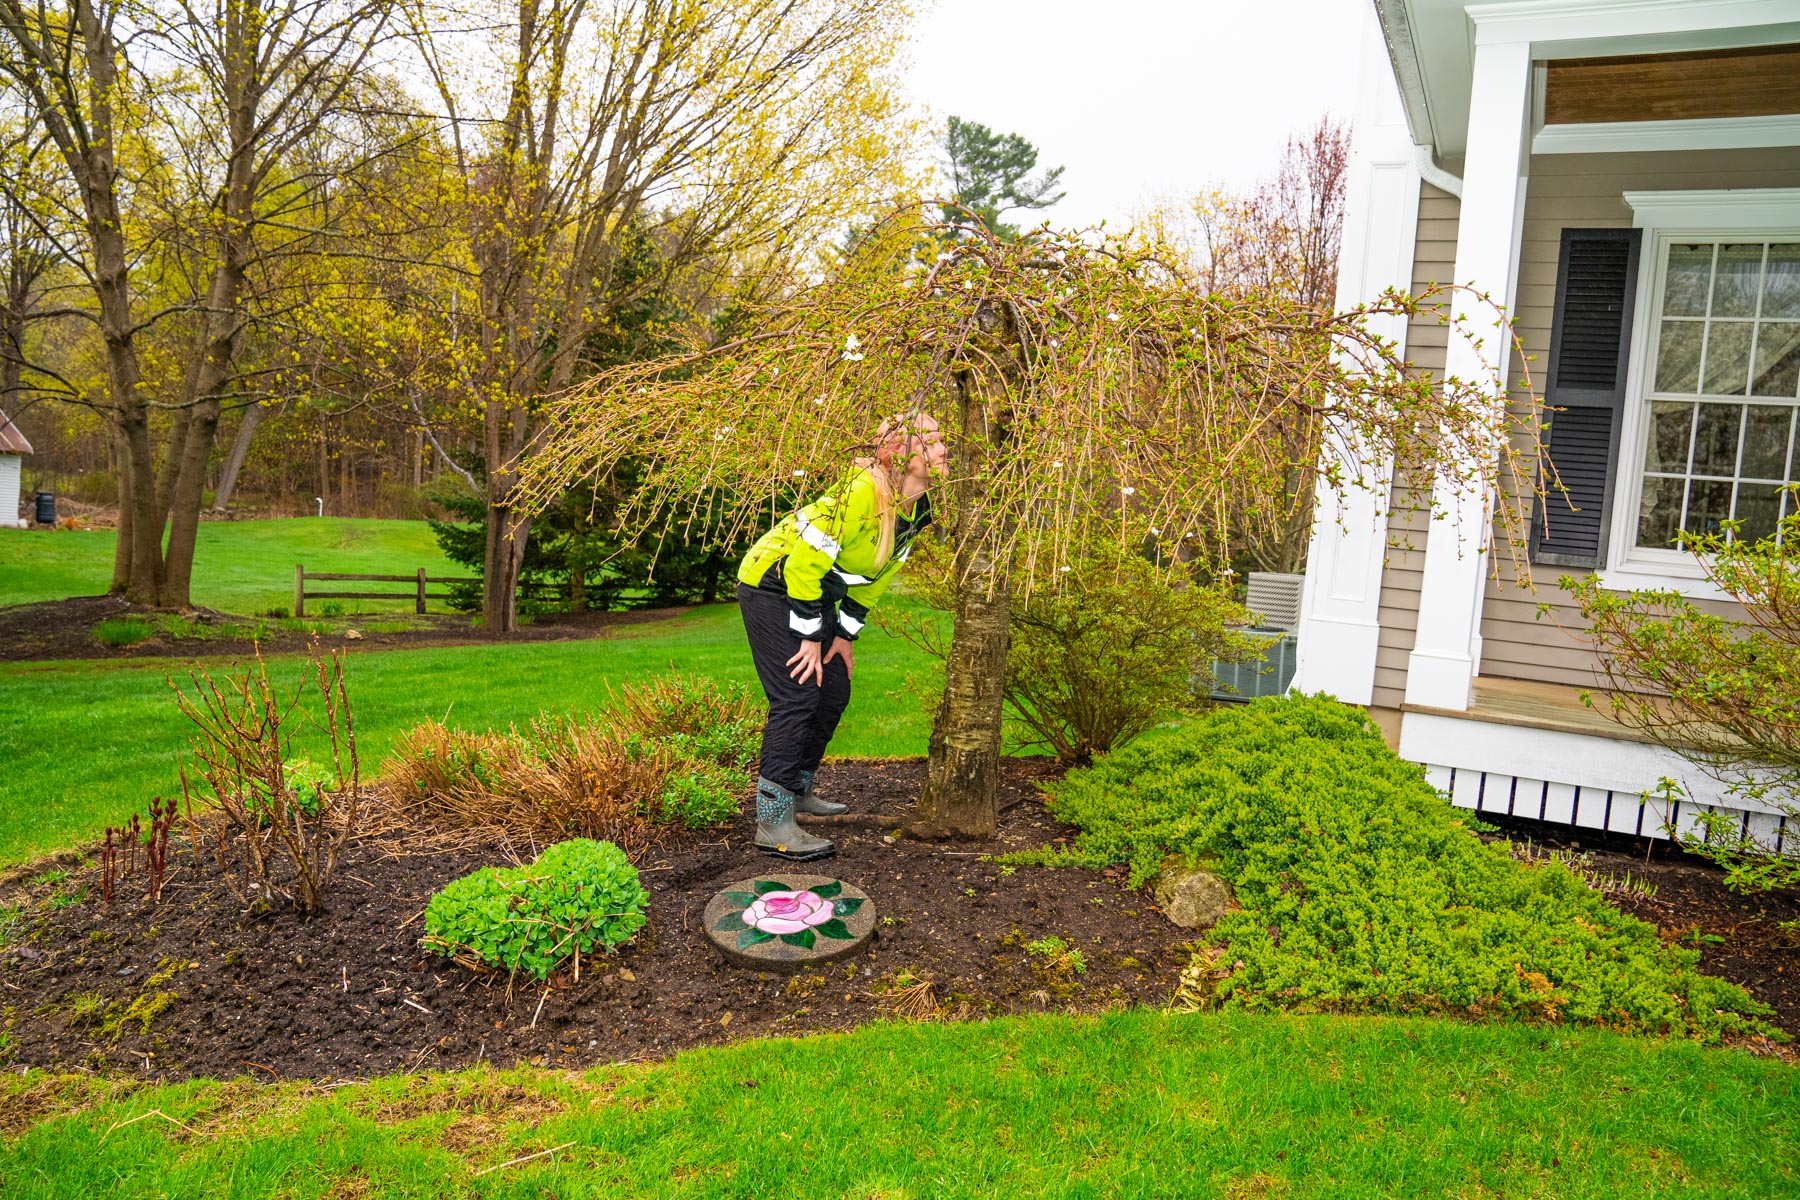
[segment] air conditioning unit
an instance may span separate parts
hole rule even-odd
[[[1263,641],[1262,656],[1241,662],[1214,661],[1210,697],[1225,700],[1244,700],[1285,694],[1297,670],[1297,631],[1301,610],[1302,574],[1250,573],[1246,604],[1257,624],[1240,631]]]

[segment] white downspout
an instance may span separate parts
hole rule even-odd
[[[1461,178],[1450,173],[1436,163],[1432,147],[1428,145],[1415,145],[1415,164],[1422,180],[1461,200],[1464,183]]]

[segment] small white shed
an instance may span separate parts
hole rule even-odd
[[[32,453],[32,446],[4,411],[0,411],[0,527],[25,528],[28,523],[19,516],[22,456]]]

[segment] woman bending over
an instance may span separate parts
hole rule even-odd
[[[831,490],[776,525],[751,548],[740,566],[738,596],[755,667],[770,706],[762,740],[758,786],[756,848],[796,862],[832,855],[833,843],[800,830],[794,813],[836,815],[846,807],[813,797],[812,781],[850,697],[854,643],[870,612],[908,555],[914,538],[933,519],[927,489],[933,476],[943,475],[948,451],[933,417],[918,412],[882,423],[872,458],[859,458]]]

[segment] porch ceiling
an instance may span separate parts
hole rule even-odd
[[[1440,159],[1457,160],[1465,153],[1476,29],[1475,12],[1485,20],[1592,11],[1599,17],[1620,9],[1612,0],[1521,0],[1517,3],[1469,3],[1464,0],[1374,0],[1414,141],[1431,147]],[[1671,53],[1800,42],[1800,12],[1778,23],[1688,28],[1679,31],[1592,36],[1589,28],[1582,35],[1532,42],[1532,57],[1538,61]],[[1676,0],[1661,0],[1670,11],[1683,7]],[[1705,4],[1686,5],[1696,14],[1705,14]]]

